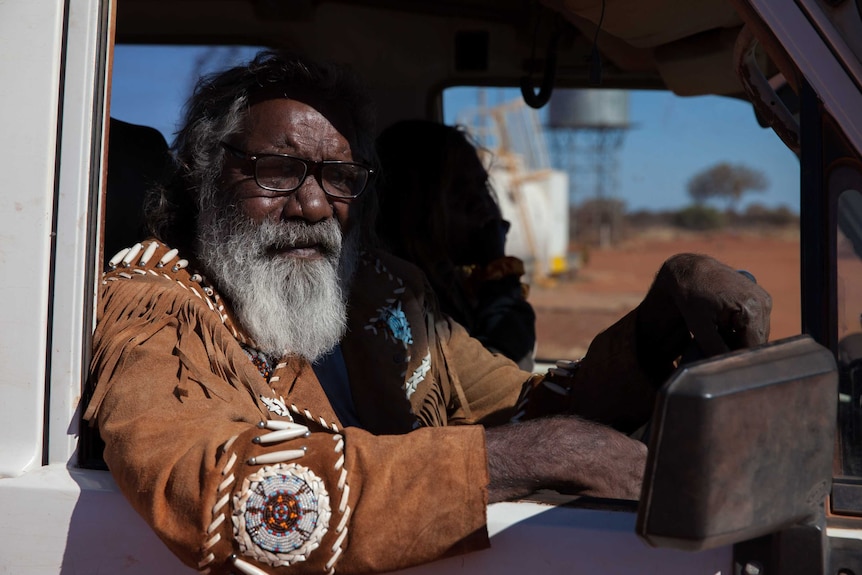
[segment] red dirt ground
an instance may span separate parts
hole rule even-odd
[[[708,254],[734,267],[750,271],[773,298],[773,311],[771,319],[771,340],[779,339],[800,333],[800,252],[798,234],[756,235],[730,232],[703,234],[687,234],[667,232],[652,232],[608,249],[593,248],[572,279],[557,279],[550,282],[537,281],[532,283],[529,299],[537,313],[538,358],[576,358],[582,356],[592,338],[639,303],[663,261],[675,253],[691,252]]]

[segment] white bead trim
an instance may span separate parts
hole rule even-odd
[[[273,398],[261,395],[260,399],[266,406],[269,412],[273,413],[282,417],[288,417],[292,422],[293,418],[285,402],[283,397]]]
[[[212,513],[215,515],[226,505],[229,499],[229,494],[225,494],[215,503],[212,509]]]
[[[341,547],[347,535],[347,531],[342,531],[332,546],[331,551],[340,555],[341,551]],[[333,556],[332,563],[336,558],[338,556]],[[328,563],[327,568],[330,568],[330,565]]]
[[[211,548],[213,546],[221,540],[221,535],[220,533],[216,533],[212,538],[205,543],[205,547],[207,548]]]
[[[427,374],[431,368],[431,359],[430,352],[425,355],[420,364],[413,372],[411,376],[405,382],[402,388],[405,392],[407,399],[409,399],[416,390],[419,384],[424,381]]]
[[[132,261],[140,252],[143,248],[143,245],[141,243],[137,243],[131,247],[129,251],[123,258],[121,262],[123,267],[129,267]]]
[[[263,429],[268,429],[273,431],[302,428],[307,430],[307,427],[297,424],[292,421],[274,420],[266,420],[258,423],[258,428]]]
[[[306,448],[303,447],[299,449],[285,450],[262,454],[251,458],[246,462],[250,465],[263,465],[286,462],[303,457],[306,452]]]
[[[235,481],[235,478],[234,474],[231,474],[219,485],[218,490],[221,491],[227,487]]]
[[[341,520],[336,528],[336,532],[341,533],[346,527],[349,518],[351,514],[351,508],[348,506],[346,510],[342,516]]]
[[[139,243],[130,248],[126,248],[117,253],[108,263],[109,271],[113,271],[120,265],[127,270],[117,272],[116,276],[126,279],[133,279],[133,274],[144,275],[150,274],[173,281],[183,288],[190,291],[199,299],[205,302],[210,310],[216,313],[223,324],[227,323],[228,317],[224,312],[224,306],[220,303],[220,299],[211,286],[204,284],[204,278],[198,273],[192,274],[189,279],[194,284],[198,284],[203,294],[193,285],[188,285],[182,281],[173,277],[164,271],[157,272],[148,266],[159,244],[154,241],[149,243],[143,254],[135,264],[140,267],[131,267],[133,261],[143,249],[143,245]],[[156,269],[163,268],[177,257],[178,249],[171,249],[163,255],[155,266]],[[188,266],[188,260],[180,259],[171,268],[169,273],[176,273]],[[247,339],[232,326],[230,326],[233,336],[243,343],[247,343]],[[116,277],[103,278],[102,284],[106,285],[108,281],[116,281]]]
[[[347,525],[351,510],[348,504],[349,498],[349,486],[347,483],[347,472],[344,466],[344,439],[342,435],[336,434],[332,437],[336,444],[333,451],[341,454],[334,466],[334,470],[340,470],[341,472],[337,483],[337,487],[341,493],[338,509],[342,516],[334,531],[339,535],[336,541],[332,548],[333,555],[327,563],[325,567],[329,575],[335,574],[334,566],[340,557],[343,551],[343,544],[347,534]]]
[[[316,421],[315,420],[311,413],[307,409],[302,411],[294,404],[290,404],[289,408],[296,414],[306,418],[310,422]],[[323,417],[320,417],[316,420],[324,429],[337,433],[339,432],[339,428],[337,424],[333,422],[327,423]]]
[[[207,529],[207,534],[211,534],[216,529],[225,521],[225,516],[226,515],[222,514],[217,516],[217,517],[210,525]]]
[[[342,495],[341,501],[339,505],[339,513],[346,513],[349,508],[348,504],[349,496],[349,492],[350,490],[349,485],[345,485]]]
[[[343,550],[339,547],[324,567],[328,570],[326,575],[330,575],[334,574],[334,566],[335,562],[339,559],[341,554]]]
[[[209,553],[198,565],[198,569],[201,569],[213,561],[215,557],[212,553]],[[207,571],[208,573],[208,568]]]
[[[116,268],[117,266],[131,249],[132,248],[124,248],[116,254],[109,260],[108,265],[109,268],[112,269]]]
[[[159,268],[163,267],[177,256],[179,252],[178,250],[174,248],[165,253],[159,261],[156,267]]]
[[[226,441],[228,442],[224,444],[224,451],[226,451],[231,448],[231,447],[238,436],[236,435],[235,435]]]
[[[235,567],[245,575],[269,575],[268,573],[245,561],[236,557],[235,555],[231,555],[231,561]]]
[[[138,264],[140,266],[146,266],[149,262],[158,247],[158,243],[154,241],[151,241],[141,257]]]
[[[263,445],[299,438],[300,437],[308,437],[310,434],[307,427],[297,425],[297,429],[285,429],[276,431],[260,436],[254,438],[252,442]]]
[[[226,508],[230,498],[230,488],[235,482],[235,476],[231,471],[237,459],[236,453],[231,452],[221,472],[225,479],[218,485],[217,494],[218,499],[211,510],[213,519],[207,529],[207,534],[209,535],[216,531],[219,526],[224,523],[227,517],[227,512]],[[202,552],[208,554],[198,563],[198,570],[202,569],[208,566],[215,558],[213,554],[210,550],[221,538],[220,534],[216,532],[216,535],[205,542]],[[228,453],[230,448],[236,440],[238,436],[231,436],[222,448],[222,453]]]

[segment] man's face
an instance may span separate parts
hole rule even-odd
[[[358,259],[358,229],[348,229],[348,201],[327,197],[316,178],[310,175],[295,191],[273,193],[262,188],[256,182],[251,160],[225,151],[225,164],[214,194],[220,201],[202,208],[199,216],[196,252],[206,274],[213,279],[260,350],[277,357],[287,354],[304,356],[312,362],[336,346],[345,332],[347,294]],[[349,142],[320,111],[298,100],[283,98],[263,101],[253,105],[241,133],[226,143],[250,155],[267,154],[286,154],[309,160],[352,160]]]
[[[304,101],[285,97],[260,101],[250,107],[242,132],[229,143],[250,155],[265,154],[286,154],[313,161],[333,160],[354,161],[349,139],[332,124],[339,119],[328,110],[326,116],[312,100]],[[361,200],[344,200],[327,196],[316,178],[309,174],[298,189],[289,193],[274,194],[263,189],[256,183],[251,162],[225,153],[225,163],[222,174],[221,189],[234,199],[240,212],[256,222],[301,221],[312,225],[334,217],[344,234],[348,226],[350,204]],[[283,246],[278,255],[313,259],[323,256],[314,245]]]
[[[447,248],[449,256],[455,264],[481,264],[504,254],[496,252],[502,249],[504,240],[502,224],[502,215],[499,207],[491,193],[488,182],[488,174],[476,152],[465,143],[465,148],[459,156],[460,160],[452,184],[444,191],[444,199],[448,217],[448,244]]]

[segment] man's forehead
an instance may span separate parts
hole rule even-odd
[[[354,121],[347,106],[341,101],[319,95],[308,89],[301,90],[284,87],[271,86],[252,93],[249,97],[249,104],[250,108],[265,102],[293,100],[306,105],[321,115],[343,136],[353,145],[356,141],[356,131]]]

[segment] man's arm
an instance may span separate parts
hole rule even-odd
[[[557,416],[550,418],[532,420],[486,430],[486,443],[490,481],[488,489],[489,503],[525,496],[540,489],[552,489],[563,492],[602,497],[635,500],[639,498],[647,453],[645,445],[607,427],[570,416]]]
[[[540,489],[553,489],[564,492],[613,498],[638,499],[646,457],[646,446],[609,427],[573,416],[573,401],[559,385],[544,386],[547,377],[521,372],[512,362],[503,357],[490,354],[456,322],[438,323],[438,335],[444,340],[449,365],[457,371],[453,384],[461,386],[468,407],[458,406],[456,423],[482,423],[489,426],[485,432],[489,477],[488,495],[491,502],[521,497]],[[635,406],[637,412],[651,412],[653,389],[636,372],[638,368],[633,351],[628,352],[634,333],[634,320],[630,318],[596,340],[590,370],[584,372],[593,380],[590,389],[597,392],[598,409],[616,413],[626,406],[626,396],[617,397],[608,391],[646,386],[646,407]],[[500,425],[516,414],[514,407],[525,407],[515,400],[522,386],[526,387],[526,402],[530,415],[521,423]],[[631,362],[622,363],[618,353],[627,353]],[[561,413],[569,415],[546,416]]]

